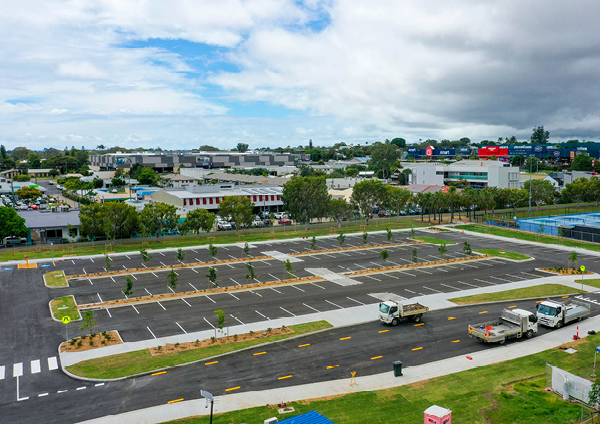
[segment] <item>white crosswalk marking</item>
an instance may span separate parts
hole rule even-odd
[[[41,370],[41,366],[39,358],[38,360],[35,360],[31,361],[31,372],[32,374],[39,373]]]
[[[50,357],[47,359],[48,363],[48,366],[49,370],[54,370],[58,369],[58,365],[57,358],[55,355],[54,357]]]
[[[0,366],[0,380],[3,380],[5,377],[5,366]]]
[[[13,377],[19,377],[23,375],[23,363],[17,363],[13,364]]]

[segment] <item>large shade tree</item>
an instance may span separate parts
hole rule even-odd
[[[359,212],[360,214],[365,220],[366,225],[368,225],[374,206],[383,206],[387,199],[387,192],[386,188],[380,180],[366,180],[355,184],[351,198],[351,202]]]
[[[228,217],[236,223],[235,229],[237,235],[240,226],[244,226],[249,227],[252,223],[254,219],[253,211],[254,205],[246,196],[227,196],[219,203],[219,212],[222,217]]]
[[[176,208],[177,207],[160,202],[146,204],[140,214],[140,226],[142,234],[145,236],[155,235],[158,240],[162,232],[169,232],[174,230],[177,226],[177,221]]]
[[[308,225],[312,219],[319,218],[327,216],[327,210],[331,196],[327,192],[326,181],[324,177],[302,177],[294,176],[284,185],[282,195],[283,207],[292,219],[296,220],[302,224],[308,229]]]
[[[17,237],[21,237],[27,235],[28,230],[25,224],[25,219],[19,216],[13,208],[9,207],[0,207],[0,240],[3,240],[7,237],[12,236]]]

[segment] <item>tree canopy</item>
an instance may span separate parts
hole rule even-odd
[[[539,126],[534,128],[530,140],[532,144],[544,144],[548,143],[549,139],[549,131],[545,131],[543,126]]]
[[[144,236],[155,235],[158,239],[163,231],[170,232],[177,228],[177,221],[176,208],[177,207],[160,202],[146,204],[140,214],[141,231]]]
[[[36,198],[41,197],[42,193],[40,190],[34,187],[23,187],[15,191],[15,194],[21,199],[32,199]]]
[[[380,171],[384,179],[389,177],[393,167],[397,167],[399,155],[398,148],[395,144],[387,143],[376,143],[371,150],[371,157],[369,165]]]
[[[572,171],[592,171],[593,169],[592,162],[592,158],[586,153],[581,153],[576,155],[572,162],[571,167]]]
[[[327,208],[329,204],[330,196],[327,191],[326,180],[324,177],[303,177],[293,176],[283,187],[282,199],[283,203],[283,207],[288,213],[291,218],[305,225],[307,229],[311,219],[323,217],[327,215]]]
[[[7,237],[13,236],[16,237],[21,237],[27,235],[28,230],[25,224],[25,219],[19,216],[13,208],[9,207],[0,207],[0,241],[2,241]]]
[[[183,227],[186,230],[192,231],[199,235],[200,231],[210,232],[213,227],[215,219],[215,214],[201,208],[199,208],[189,212],[186,217]]]
[[[386,200],[387,191],[386,188],[380,180],[366,180],[355,184],[351,198],[351,202],[359,212],[365,219],[366,224],[368,225],[369,219],[375,206],[383,206]]]
[[[251,225],[254,218],[253,211],[254,204],[246,196],[227,196],[219,203],[219,212],[222,217],[230,217],[236,224],[235,229],[237,234],[240,226],[245,226],[249,227]]]

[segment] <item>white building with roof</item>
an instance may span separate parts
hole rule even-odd
[[[283,204],[281,196],[283,190],[282,186],[264,184],[254,185],[216,184],[199,186],[190,186],[183,188],[162,189],[157,191],[151,195],[153,201],[166,203],[177,207],[179,214],[186,214],[191,211],[196,209],[201,208],[214,212],[218,212],[219,204],[225,197],[232,196],[243,196],[249,198],[254,204],[257,209],[272,212],[280,211]]]

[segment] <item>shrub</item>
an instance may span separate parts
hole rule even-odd
[[[80,347],[82,346],[82,340],[80,340],[77,342],[77,346]]]
[[[75,338],[70,341],[70,345],[74,345],[77,341],[77,339]]]
[[[216,337],[214,336],[211,337],[211,341],[213,344],[216,340]]]
[[[100,342],[104,345],[106,345],[107,340],[103,340]]]
[[[271,332],[272,330],[273,329],[269,327],[268,329],[267,327],[267,332]]]
[[[91,339],[90,338],[89,345],[92,346],[94,345],[94,341]]]
[[[177,342],[175,343],[175,347],[177,347],[181,344],[178,342]]]

